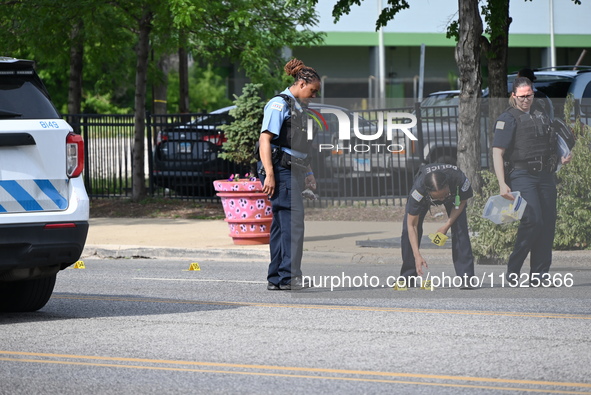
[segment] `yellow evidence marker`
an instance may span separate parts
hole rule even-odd
[[[438,232],[434,234],[429,234],[429,238],[431,239],[432,243],[440,247],[444,245],[448,239],[448,236],[440,232]]]
[[[405,280],[398,280],[395,285],[394,288],[395,290],[404,291],[408,290],[408,288]]]
[[[85,269],[85,265],[83,261],[77,261],[73,266],[74,269]]]
[[[432,280],[425,280],[422,285],[421,288],[421,289],[433,291],[433,287],[431,281]]]
[[[201,270],[199,264],[195,262],[193,263],[191,263],[189,269],[187,270],[192,271],[199,271]]]

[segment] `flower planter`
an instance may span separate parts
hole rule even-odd
[[[230,232],[229,236],[233,238],[234,244],[241,245],[246,245],[269,244],[270,232],[272,217],[272,213],[271,204],[266,194],[262,193],[262,183],[257,179],[253,181],[247,179],[239,181],[219,180],[214,181],[214,188],[220,198],[226,216],[225,221],[228,223]]]

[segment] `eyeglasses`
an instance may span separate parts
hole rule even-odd
[[[528,95],[518,96],[516,96],[516,98],[523,102],[523,101],[528,100],[532,100],[532,99],[534,95],[532,94]]]

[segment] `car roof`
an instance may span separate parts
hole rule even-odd
[[[228,112],[232,109],[236,107],[235,105],[231,105],[231,106],[224,107],[210,112],[209,114],[219,114]]]
[[[460,92],[460,90],[446,90],[444,91],[438,91],[430,93],[428,96],[449,95],[453,95],[461,93]]]
[[[34,61],[30,60],[26,60],[0,56],[0,68],[2,69],[34,70]]]
[[[316,108],[331,108],[343,110],[348,111],[352,111],[348,109],[347,108],[334,105],[327,104],[315,102],[311,102],[309,107]],[[236,107],[235,105],[231,105],[231,106],[224,107],[213,111],[208,114],[220,114],[229,112],[232,109]]]

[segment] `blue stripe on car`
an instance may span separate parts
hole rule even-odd
[[[0,181],[0,187],[4,188],[8,194],[9,194],[27,211],[42,211],[43,209],[32,196],[15,181],[11,180],[7,180],[3,181]]]
[[[35,182],[38,186],[56,205],[60,209],[66,209],[68,206],[68,201],[62,196],[59,193],[52,183],[48,180],[35,180]]]

